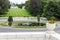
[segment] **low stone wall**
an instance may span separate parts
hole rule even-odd
[[[55,32],[49,32],[51,33],[46,33],[45,37],[46,39],[47,40],[60,40],[60,34],[59,34]]]
[[[56,33],[55,34],[51,34],[51,40],[60,40],[60,34]]]
[[[26,33],[22,32],[23,33],[0,33],[0,40],[44,40],[45,33],[42,32],[38,33],[34,33],[36,32],[32,33],[34,32],[30,33]]]
[[[52,34],[47,33],[47,34],[44,32],[22,32],[18,33],[0,33],[0,40],[60,40],[60,34],[56,33]]]

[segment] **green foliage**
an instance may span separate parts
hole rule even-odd
[[[52,0],[41,0],[43,1],[37,0],[39,1],[35,0],[31,0],[26,2],[26,7],[27,11],[29,11],[32,16],[36,16],[39,15],[43,17],[47,17],[45,18],[50,19],[52,16],[56,18],[57,19],[59,19],[60,17],[60,1],[56,0],[58,1],[54,0],[56,1]]]
[[[60,18],[60,7],[57,2],[53,1],[50,1],[47,6],[45,12],[45,17],[49,18],[53,16],[54,17],[57,19]]]
[[[10,5],[10,4],[9,0],[0,0],[0,15],[3,14],[5,14],[7,12]]]
[[[28,12],[29,10],[30,1],[26,1],[25,6],[25,8]]]

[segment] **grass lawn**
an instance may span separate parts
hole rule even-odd
[[[0,26],[9,26],[5,23],[0,23]]]
[[[16,26],[13,28],[46,28],[46,26]]]
[[[19,8],[12,8],[8,10],[10,11],[6,13],[8,14],[2,15],[0,15],[1,16],[5,16],[6,17],[10,16],[19,17],[30,16],[32,15],[28,14],[30,13],[25,10],[23,10]]]

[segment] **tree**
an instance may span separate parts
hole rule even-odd
[[[0,0],[0,15],[3,14],[4,14],[8,11],[10,4],[9,0]]]
[[[45,13],[45,17],[49,18],[48,19],[52,17],[55,17],[56,19],[60,18],[60,7],[57,2],[54,1],[50,1],[47,6],[46,9]]]
[[[41,14],[43,11],[41,0],[36,1],[38,0],[30,0],[29,11],[31,14],[31,15],[36,16],[41,15]]]
[[[37,15],[43,16],[44,15],[43,11],[44,12],[46,4],[47,4],[47,2],[43,0],[31,0],[33,1],[29,0],[27,1],[26,1],[25,5],[25,9],[30,12],[31,15],[34,16],[39,16]],[[36,12],[37,12],[37,13],[36,14]]]

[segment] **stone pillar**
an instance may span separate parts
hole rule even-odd
[[[54,30],[56,26],[56,23],[48,23],[50,22],[46,23],[46,29],[47,27],[46,35],[45,36],[46,40],[50,40],[51,38],[51,34],[55,34],[55,31]]]
[[[54,30],[56,26],[56,23],[46,23],[47,32],[50,33],[54,33]]]

